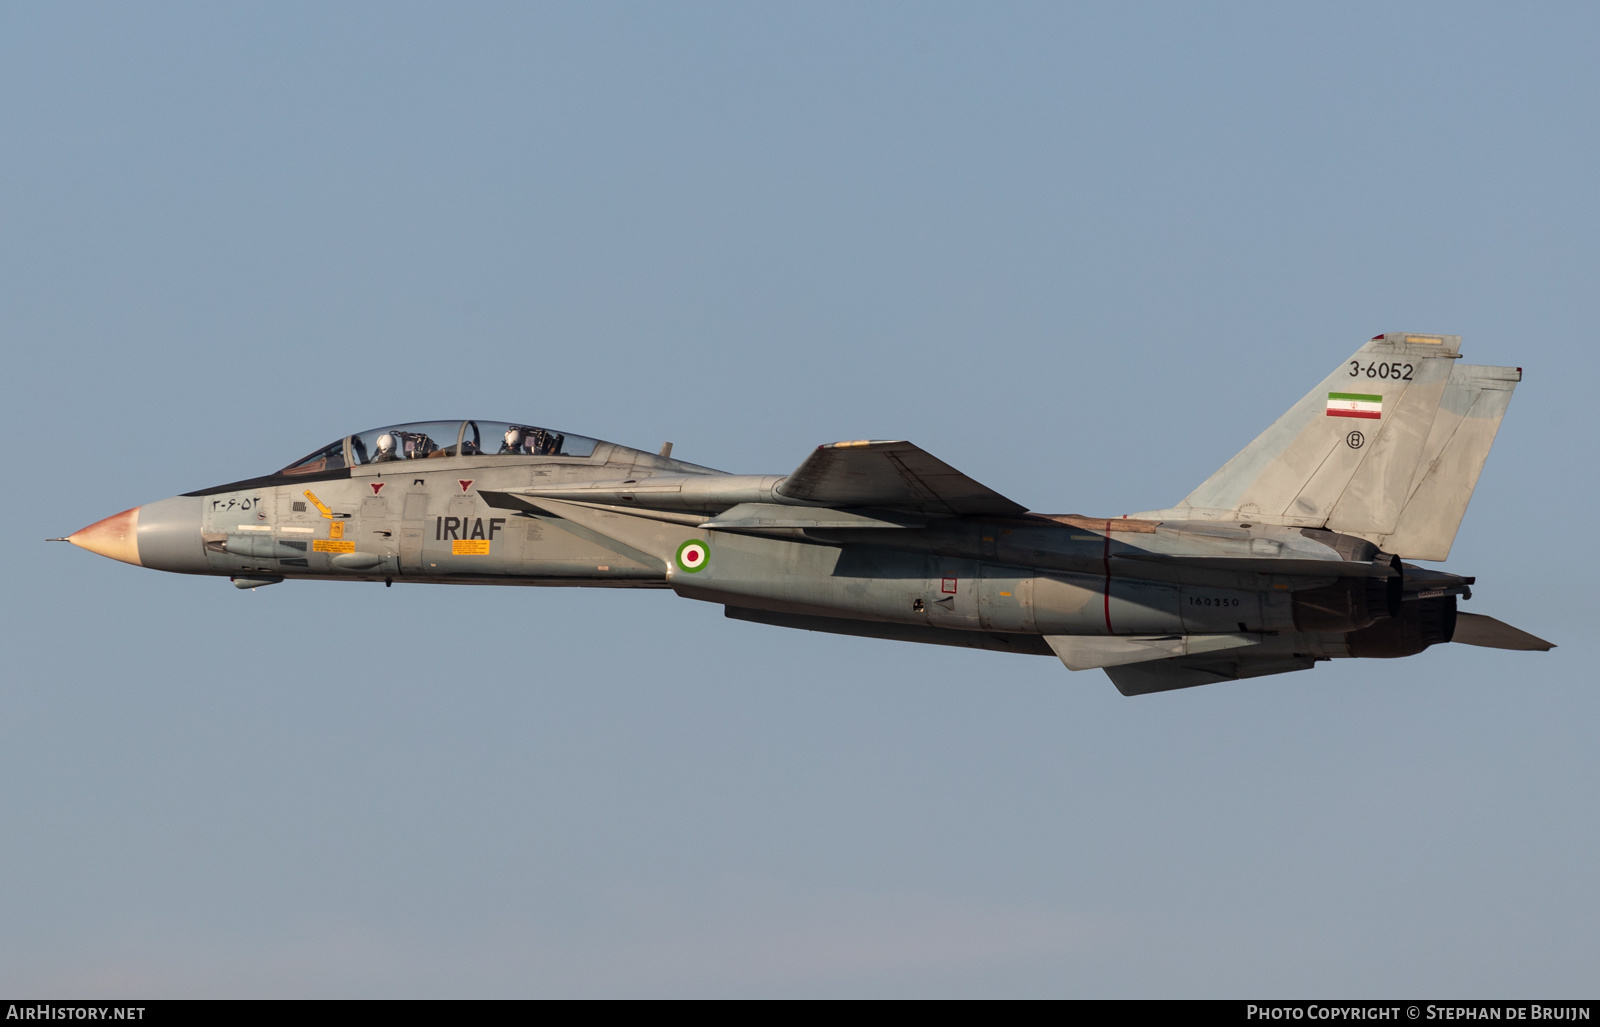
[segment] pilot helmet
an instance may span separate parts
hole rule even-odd
[[[377,449],[379,453],[389,453],[395,450],[396,444],[396,440],[394,435],[390,433],[384,433],[377,438],[376,443]]]
[[[523,432],[521,428],[515,426],[511,426],[506,430],[504,438],[505,444],[509,449],[515,451],[521,448],[523,441]]]

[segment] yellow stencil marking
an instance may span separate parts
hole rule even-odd
[[[332,539],[343,539],[344,522],[335,520],[330,523],[329,536]]]
[[[355,549],[354,540],[314,540],[312,546],[314,552],[339,553],[353,553]]]
[[[322,517],[332,520],[332,512],[322,501],[309,490],[305,490],[303,493],[316,509],[318,509]]]
[[[486,540],[453,540],[452,545],[452,555],[490,555],[490,543]]]

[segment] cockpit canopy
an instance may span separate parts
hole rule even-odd
[[[278,474],[291,475],[310,474],[373,463],[454,456],[562,456],[580,458],[591,456],[599,440],[524,424],[469,419],[410,423],[373,429],[342,438],[283,468]]]

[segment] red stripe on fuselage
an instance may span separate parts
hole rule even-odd
[[[1104,573],[1105,577],[1104,586],[1104,616],[1107,634],[1114,634],[1111,621],[1110,606],[1111,570],[1110,566],[1111,524],[1107,520],[1105,528],[1105,535],[1103,555]]]

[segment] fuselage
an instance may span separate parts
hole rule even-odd
[[[896,522],[784,500],[781,475],[731,475],[623,446],[584,439],[569,452],[489,454],[482,444],[463,443],[464,426],[453,445],[377,461],[352,436],[278,473],[187,493],[118,514],[71,536],[73,542],[108,556],[155,569],[232,578],[241,588],[288,580],[670,588],[685,597],[720,603],[742,618],[836,631],[821,620],[876,624],[861,633],[1050,655],[1042,636],[1250,636],[1260,653],[1281,649],[1285,659],[1408,654],[1449,636],[1447,621],[1467,580],[1412,568],[1409,577],[1370,542],[1329,532],[1276,525],[1048,515],[924,517]],[[703,547],[697,567],[609,525],[625,523],[669,533],[666,548],[691,540]]]

